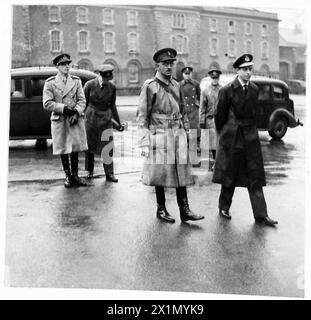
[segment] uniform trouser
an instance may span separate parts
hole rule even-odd
[[[267,216],[267,208],[263,191],[262,187],[257,187],[259,188],[248,188],[249,197],[251,202],[253,213],[255,218],[262,218]],[[219,209],[229,210],[232,202],[233,195],[235,190],[235,186],[230,187],[226,187],[222,185],[219,200]]]
[[[177,189],[176,187],[176,192],[177,202],[179,206],[181,206],[183,205],[185,200],[187,200],[187,191],[186,187],[178,187]],[[161,206],[165,207],[165,194],[164,187],[160,186],[156,186],[155,188],[156,194],[157,203],[160,207]]]
[[[85,170],[90,172],[93,173],[94,169],[94,165],[95,157],[94,153],[92,153],[88,151],[86,151],[85,154]],[[110,164],[104,162],[106,161],[103,161],[103,165],[104,169],[106,175],[114,174],[113,157],[113,148],[109,150],[109,155],[111,162]],[[103,142],[102,147],[104,148],[107,144],[112,142],[113,140],[113,136],[109,136],[109,141]]]

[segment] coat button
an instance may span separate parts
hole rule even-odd
[[[194,98],[194,96],[191,97]]]

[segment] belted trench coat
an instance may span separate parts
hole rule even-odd
[[[256,121],[258,94],[258,87],[251,82],[249,82],[247,95],[244,91],[237,77],[235,80],[220,89],[215,116],[215,123],[217,131],[220,134],[213,177],[212,181],[228,187],[234,186],[256,188],[267,185],[266,184],[262,153],[258,133],[256,126]]]
[[[214,116],[217,102],[218,98],[218,94],[221,87],[221,85],[214,86],[211,84],[209,84],[208,87],[201,91],[200,104],[200,124],[205,128],[203,129],[208,129],[209,149],[213,149],[216,150],[218,142],[218,140],[215,125]]]
[[[53,142],[53,154],[68,154],[72,152],[77,152],[86,150],[88,148],[85,128],[84,123],[83,114],[85,107],[85,99],[80,78],[69,74],[65,85],[62,80],[60,74],[58,74],[47,79],[44,86],[43,93],[43,108],[52,112],[51,117],[51,131]],[[76,109],[79,115],[77,124],[70,126],[69,117],[63,114],[63,110],[65,105],[72,109]]]
[[[143,183],[151,186],[178,187],[190,185],[194,183],[193,177],[191,175],[191,167],[189,157],[186,130],[189,130],[189,123],[184,106],[182,95],[178,82],[173,79],[166,80],[158,71],[154,78],[146,81],[142,87],[139,99],[138,114],[139,147],[149,147],[149,156],[144,159],[142,178]]]

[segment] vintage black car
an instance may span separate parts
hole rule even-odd
[[[264,131],[268,131],[271,138],[280,139],[286,134],[288,127],[293,128],[302,124],[300,121],[295,119],[294,105],[293,101],[289,97],[289,89],[287,84],[281,80],[257,76],[253,76],[251,81],[257,85],[259,89],[258,101],[259,105],[256,123],[258,130]],[[221,75],[220,84],[224,85],[233,80],[235,76],[233,75]],[[201,89],[205,88],[209,82],[209,78],[204,78],[201,83]]]
[[[12,140],[33,139],[37,139],[37,146],[44,146],[47,139],[51,137],[50,113],[43,109],[42,98],[44,84],[46,79],[56,74],[58,70],[54,67],[31,67],[27,68],[19,68],[11,70],[11,92],[10,115],[10,121],[9,138]],[[87,81],[95,77],[97,75],[92,72],[84,70],[71,68],[70,74],[81,77],[82,85]]]

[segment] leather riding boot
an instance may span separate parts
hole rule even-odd
[[[67,189],[68,188],[72,187],[73,184],[72,177],[70,169],[69,159],[68,154],[62,154],[61,157],[61,159],[63,167],[66,177],[65,178],[64,185]]]
[[[89,172],[88,173],[87,177],[88,179],[92,179],[93,178],[94,166],[94,154],[89,152],[85,152],[85,170]]]
[[[195,221],[204,219],[204,216],[200,215],[198,215],[192,212],[189,207],[187,195],[187,191],[186,187],[178,187],[180,188],[176,188],[177,201],[179,206],[180,214],[181,221],[184,222],[189,221],[187,220]]]
[[[174,223],[175,221],[175,219],[170,215],[165,206],[165,196],[164,187],[156,186],[155,189],[156,193],[157,205],[156,217],[160,219],[167,222]]]
[[[103,164],[104,169],[106,177],[106,181],[108,181],[116,183],[118,182],[118,180],[114,175],[114,169],[113,162],[110,164]]]
[[[85,186],[87,185],[82,179],[78,177],[78,154],[77,152],[73,152],[70,154],[71,162],[72,180],[75,185],[80,186]]]

